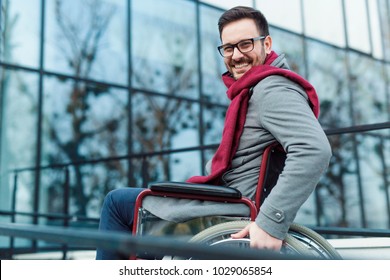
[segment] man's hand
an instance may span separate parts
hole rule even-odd
[[[244,228],[244,229],[237,233],[230,235],[234,239],[243,238],[249,234],[250,240],[250,245],[252,248],[265,249],[273,250],[278,251],[280,250],[283,242],[283,240],[278,239],[270,235],[255,224],[255,222],[251,222],[251,223]]]

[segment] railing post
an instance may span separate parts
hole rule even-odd
[[[15,223],[16,221],[16,200],[17,188],[18,174],[16,171],[14,174],[13,188],[11,206],[11,213],[12,211],[11,218],[11,223]],[[13,236],[11,237],[10,238],[10,243],[9,258],[12,259],[14,252],[15,241]]]
[[[64,173],[65,177],[64,182],[64,186],[63,205],[63,212],[64,216],[63,225],[65,228],[69,227],[69,218],[70,220],[69,213],[69,207],[70,193],[69,174],[69,169],[67,165],[64,169]],[[63,257],[64,261],[67,257],[68,247],[67,243],[62,246]]]
[[[142,184],[144,188],[147,188],[147,186],[149,182],[149,174],[148,170],[149,166],[148,160],[146,156],[143,156],[142,159],[142,171],[141,169],[142,175]]]

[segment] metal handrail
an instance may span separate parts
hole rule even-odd
[[[357,237],[355,236],[368,237],[389,237],[390,239],[390,229],[381,229],[359,228],[351,228],[333,227],[329,227],[311,226],[310,228],[316,232],[320,234],[329,235],[348,236],[352,236]]]
[[[204,244],[185,242],[173,238],[149,236],[134,236],[129,234],[118,232],[105,232],[96,230],[84,229],[75,229],[51,226],[29,225],[10,223],[0,223],[0,235],[52,242],[70,245],[79,245],[108,250],[116,251],[129,256],[140,253],[147,253],[153,255],[162,256],[166,255],[186,257],[196,259],[219,260],[263,260],[310,259],[309,257],[300,255],[283,255],[273,251],[263,250],[258,250],[247,248],[212,247]]]

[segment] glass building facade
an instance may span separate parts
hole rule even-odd
[[[231,1],[159,0],[1,0],[0,29],[0,222],[12,221],[38,224],[85,225],[98,219],[102,201],[106,193],[115,188],[147,185],[150,181],[163,180],[182,181],[192,175],[203,173],[205,164],[215,150],[220,139],[228,100],[220,76],[226,69],[215,47],[220,44],[217,26],[218,18]],[[284,1],[234,1],[263,10],[271,25],[270,31],[276,52],[286,54],[292,69],[305,77],[316,87],[321,103],[320,122],[327,132],[334,152],[331,164],[316,190],[298,214],[297,221],[309,225],[377,228],[390,228],[390,0],[353,0],[312,1],[306,0]]]

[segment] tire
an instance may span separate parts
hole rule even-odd
[[[302,256],[306,256],[309,258],[332,259],[341,259],[341,258],[337,251],[321,236],[315,232],[303,226],[293,223],[282,245],[281,253],[289,255],[294,254]],[[249,224],[251,221],[234,221],[223,223],[207,228],[191,238],[190,242],[206,243],[211,246],[216,246],[225,245],[243,247],[249,247],[249,238],[236,239],[232,239],[230,235],[239,231]],[[179,259],[181,258],[168,256],[163,259]]]
[[[335,248],[324,238],[320,235],[314,231],[304,226],[299,224],[294,223],[290,226],[289,233],[291,235],[300,242],[304,244],[311,250],[315,251],[315,254],[327,259],[332,259],[341,260],[342,258]]]

